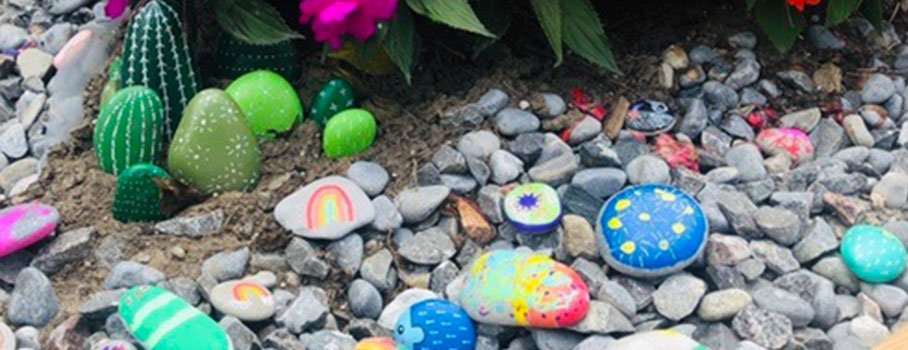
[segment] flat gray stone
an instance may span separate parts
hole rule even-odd
[[[445,186],[428,186],[426,187],[413,188],[401,191],[395,199],[395,203],[403,218],[405,223],[417,223],[426,219],[437,210],[440,205],[445,201],[450,193],[451,189]]]

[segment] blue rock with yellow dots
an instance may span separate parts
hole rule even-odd
[[[702,253],[706,245],[708,232],[708,223],[699,202],[680,190],[671,186],[658,184],[650,184],[628,188],[614,195],[604,206],[600,212],[597,222],[597,237],[600,255],[614,269],[627,275],[638,277],[654,277],[666,275],[683,269],[695,261]]]

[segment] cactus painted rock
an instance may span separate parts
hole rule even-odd
[[[135,164],[146,163],[157,163],[163,154],[165,120],[161,101],[153,90],[139,86],[132,86],[117,92],[108,105],[101,110],[94,132],[94,147],[102,170],[117,175],[130,166]]]
[[[326,125],[331,118],[341,112],[353,107],[355,98],[353,90],[349,83],[341,79],[331,79],[321,90],[313,100],[310,115],[313,120],[324,126]]]
[[[521,232],[531,234],[540,234],[549,232],[559,226],[562,215],[562,208],[558,194],[551,186],[543,183],[530,183],[516,187],[507,194],[504,201],[504,213],[509,222]]]
[[[888,283],[900,277],[906,269],[906,248],[898,237],[878,226],[864,225],[857,225],[846,231],[841,242],[840,251],[845,265],[860,279],[869,283]]]
[[[103,88],[101,94],[100,108],[103,109],[110,101],[116,92],[118,92],[122,83],[122,77],[121,73],[122,67],[122,61],[120,58],[116,58],[111,64],[107,72],[108,74],[108,79]]]
[[[298,94],[291,84],[279,75],[270,71],[258,71],[242,76],[231,84],[226,91],[239,106],[252,130],[259,138],[273,139],[276,134],[290,131],[297,123],[303,119],[303,110]]]
[[[215,89],[208,89],[197,94],[187,107],[183,118],[171,144],[168,161],[169,169],[176,179],[207,194],[216,194],[231,191],[249,190],[257,181],[260,173],[261,158],[256,139],[238,106],[225,92]]]
[[[172,177],[162,168],[149,164],[137,164],[123,171],[118,178],[113,207],[113,215],[116,220],[123,222],[148,222],[159,221],[167,218],[167,214],[163,211],[162,202],[162,190],[154,183],[153,179],[167,180]]]
[[[197,350],[201,348],[211,350],[232,350],[233,346],[230,339],[226,333],[215,321],[174,294],[158,287],[152,287],[143,286],[133,288],[125,293],[121,300],[119,307],[119,315],[130,332],[147,350]]]
[[[351,156],[361,153],[369,149],[375,139],[377,132],[377,124],[372,114],[366,110],[360,109],[351,109],[340,113],[333,117],[328,123],[325,128],[323,138],[323,146],[325,154],[331,158],[339,158]]]
[[[540,328],[564,328],[574,326],[586,317],[590,304],[590,298],[588,286],[578,274],[569,267],[542,255],[512,251],[498,250],[486,254],[478,258],[466,271],[459,297],[460,303],[473,320],[481,323],[508,326],[518,326]]]
[[[662,330],[658,331],[652,331],[639,333],[622,338],[606,347],[606,350],[650,350],[654,349],[665,350],[710,350],[705,346],[700,344],[689,337],[674,330]]]
[[[34,244],[53,234],[57,226],[60,216],[56,209],[50,206],[38,203],[31,203],[12,206],[0,211],[0,258],[10,255]]]
[[[413,305],[400,317],[393,331],[394,338],[400,350],[474,350],[476,345],[476,332],[474,324],[465,311],[453,303],[443,300],[434,299],[422,301]]]
[[[123,86],[142,85],[155,90],[163,101],[166,120],[165,127],[167,138],[171,138],[183,114],[184,108],[198,89],[186,37],[182,29],[182,23],[178,11],[165,1],[151,0],[132,20],[124,41],[122,76]]]
[[[221,39],[215,59],[215,69],[217,77],[224,79],[235,79],[248,73],[260,70],[267,70],[275,72],[290,82],[299,82],[302,77],[302,68],[298,42],[294,40],[287,40],[271,45],[260,45],[247,43],[226,33]]]
[[[396,350],[398,349],[395,343],[392,339],[389,338],[379,337],[370,338],[364,339],[357,343],[353,350]]]

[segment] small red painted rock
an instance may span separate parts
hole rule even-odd
[[[814,147],[808,135],[799,129],[789,128],[777,128],[775,129],[765,129],[756,137],[756,142],[763,152],[773,155],[782,153],[786,154],[796,163],[813,159],[814,155]]]

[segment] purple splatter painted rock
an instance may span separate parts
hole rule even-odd
[[[34,244],[49,236],[55,231],[59,218],[59,214],[54,207],[38,203],[31,203],[10,207],[0,211],[0,257],[5,257]]]

